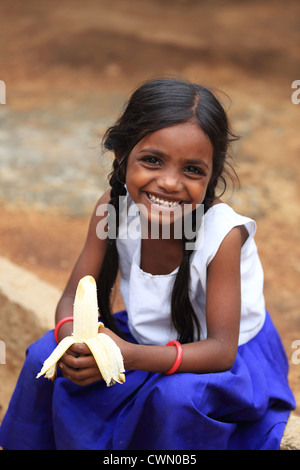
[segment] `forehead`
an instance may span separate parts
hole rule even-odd
[[[145,137],[136,145],[135,150],[140,151],[147,148],[152,148],[158,150],[163,153],[170,156],[184,156],[188,158],[192,157],[196,158],[197,156],[203,158],[204,155],[211,159],[213,155],[213,148],[209,139],[202,130],[196,123],[185,123],[163,128],[150,134]]]

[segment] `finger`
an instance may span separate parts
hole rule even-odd
[[[91,352],[87,345],[83,343],[74,343],[68,350],[71,354],[79,356],[80,355],[90,355],[91,353]]]
[[[63,375],[74,383],[78,385],[84,386],[93,383],[93,382],[101,380],[102,378],[101,374],[98,368],[96,368],[74,369],[73,367],[69,367],[67,364],[61,363],[59,365]]]
[[[80,354],[76,353],[78,352],[75,352],[71,347],[64,353],[70,356],[79,357]]]
[[[97,364],[92,354],[85,356],[87,355],[77,357],[77,356],[70,354],[65,353],[61,358],[60,362],[75,370],[79,369],[90,368],[97,368]]]

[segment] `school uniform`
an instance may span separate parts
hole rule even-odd
[[[249,235],[241,250],[241,316],[238,351],[232,369],[224,372],[199,374],[191,373],[177,373],[170,375],[140,371],[126,371],[126,382],[107,388],[104,382],[100,381],[85,387],[78,386],[62,376],[59,370],[54,383],[44,378],[35,379],[45,360],[56,346],[52,330],[28,348],[26,359],[8,409],[0,429],[0,445],[7,449],[36,449],[169,450],[232,449],[278,449],[290,412],[295,406],[295,401],[287,380],[288,362],[281,340],[265,307],[263,291],[263,272],[254,238],[256,226],[254,221],[238,214],[225,203],[212,206],[204,215],[190,262],[190,299],[201,328],[201,340],[206,339],[206,290],[207,268],[217,252],[223,240],[233,227],[244,225]],[[120,221],[117,243],[120,261],[121,291],[126,310],[114,314],[117,324],[128,340],[140,344],[163,345],[178,338],[171,321],[170,296],[178,268],[166,275],[153,275],[140,269],[141,238],[139,233],[138,212],[129,196],[126,204],[131,213]]]

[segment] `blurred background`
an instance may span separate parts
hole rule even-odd
[[[239,190],[229,189],[225,199],[238,211],[255,219],[258,225],[256,240],[265,272],[265,291],[267,306],[282,337],[290,364],[290,380],[297,399],[300,394],[300,365],[292,362],[293,342],[300,339],[299,291],[300,255],[299,221],[300,211],[299,197],[300,105],[292,103],[292,82],[300,79],[299,23],[300,5],[299,0],[171,0],[55,0],[49,1],[27,0],[0,0],[0,79],[6,84],[6,104],[0,104],[0,256],[27,270],[59,289],[63,289],[84,242],[90,215],[100,195],[107,188],[107,175],[110,170],[111,155],[101,155],[101,137],[106,128],[118,117],[131,92],[145,79],[172,74],[223,90],[222,100],[229,114],[234,132],[242,137],[234,146],[233,152],[241,185]],[[11,305],[1,293],[0,337],[7,345],[7,365],[0,365],[0,417],[6,405],[1,404],[1,396],[9,395],[24,358],[24,347],[40,335],[39,328],[27,328],[25,344],[18,339],[29,322],[17,305]],[[22,325],[21,332],[15,325]]]

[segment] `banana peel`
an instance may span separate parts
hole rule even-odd
[[[125,375],[123,359],[120,349],[117,345],[114,340],[104,333],[98,332],[99,327],[103,327],[103,324],[98,322],[98,310],[96,284],[95,280],[92,276],[88,275],[79,280],[75,296],[73,312],[73,334],[62,339],[52,353],[45,361],[41,370],[35,378],[38,378],[44,375],[47,379],[55,380],[57,369],[57,363],[70,346],[76,343],[85,343],[89,348],[94,357],[101,374],[108,387],[116,383],[125,383]]]

